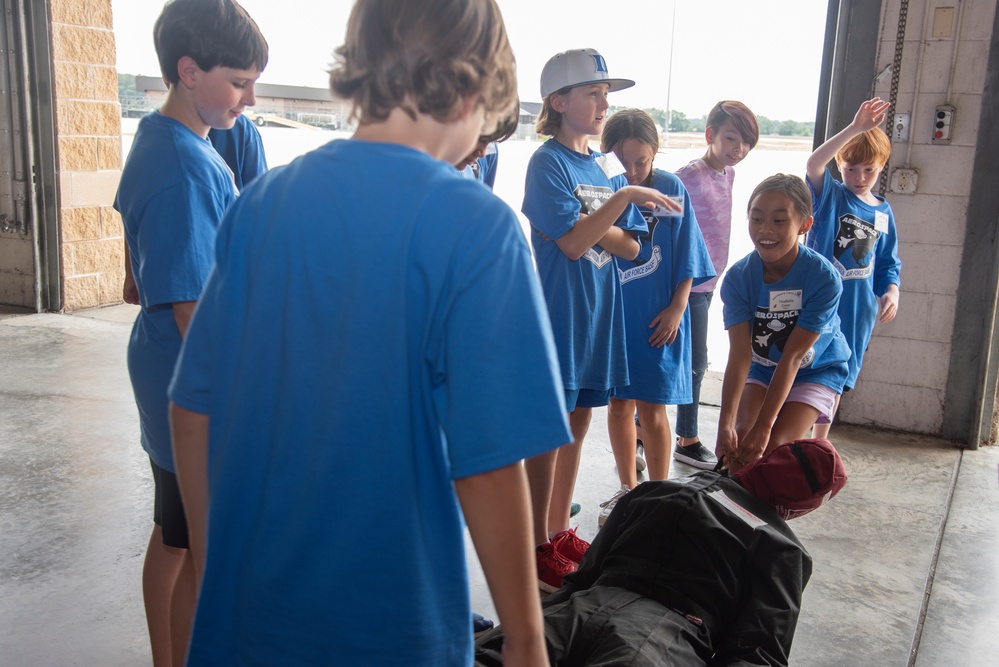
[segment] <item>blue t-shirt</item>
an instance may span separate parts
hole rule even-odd
[[[267,171],[267,165],[261,136],[252,121],[245,115],[240,115],[232,129],[224,130],[210,129],[208,135],[209,140],[232,171],[237,190],[241,192],[254,178]]]
[[[554,348],[529,250],[514,213],[491,193],[425,153],[393,144],[338,139],[260,177],[232,207],[220,227],[216,266],[193,320],[170,392],[174,402],[210,418],[208,553],[188,664],[470,665],[473,657],[463,524],[452,481],[502,467],[570,442]],[[406,619],[373,640],[372,629],[384,627],[387,618]]]
[[[485,185],[491,190],[494,188],[495,181],[498,164],[498,151],[494,151],[485,155],[466,167],[462,172],[465,177],[477,180]]]
[[[656,349],[647,340],[654,330],[649,328],[652,321],[671,302],[678,285],[688,279],[693,279],[693,285],[701,284],[716,275],[695,216],[690,197],[680,179],[671,173],[657,169],[653,171],[652,187],[669,196],[683,198],[683,214],[676,216],[658,217],[648,210],[640,207],[650,233],[641,239],[642,246],[639,256],[633,261],[617,258],[623,287],[630,385],[614,390],[617,397],[661,404],[686,404],[692,400],[690,320],[689,309],[685,309],[676,338],[672,344]]]
[[[209,143],[180,122],[155,112],[141,119],[120,180],[114,207],[122,216],[132,270],[142,307],[133,325],[128,351],[128,367],[139,414],[142,445],[159,468],[174,471],[168,416],[167,389],[182,342],[173,314],[172,303],[198,300],[212,266],[216,227],[236,194],[230,170]]]
[[[570,260],[554,242],[571,229],[582,214],[591,214],[616,191],[627,184],[624,176],[606,177],[597,159],[603,154],[594,152],[584,155],[571,150],[551,138],[534,152],[528,166],[522,210],[532,225],[531,238],[558,352],[563,384],[566,390],[585,389],[603,391],[629,384],[622,293],[615,257],[598,245],[593,245],[579,260]],[[636,206],[629,204],[615,225],[644,235],[648,229]]]
[[[763,283],[763,262],[755,250],[728,269],[722,284],[723,318],[726,329],[743,322],[749,322],[752,347],[752,363],[749,376],[769,385],[786,343],[796,325],[820,336],[806,354],[795,377],[795,384],[803,382],[818,383],[841,393],[847,376],[847,361],[851,354],[841,331],[837,309],[842,287],[835,270],[829,262],[809,248],[800,246],[796,260],[786,275],[775,283]]]
[[[824,177],[821,196],[816,197],[812,188],[814,204],[814,223],[807,236],[806,244],[832,262],[843,281],[843,292],[839,308],[842,329],[852,353],[849,363],[850,370],[846,385],[851,388],[855,385],[879,312],[879,300],[891,284],[899,284],[901,264],[898,254],[898,243],[893,212],[887,201],[879,197],[879,205],[872,206],[862,201],[831,174],[827,168]]]

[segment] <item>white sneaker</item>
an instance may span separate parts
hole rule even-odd
[[[644,446],[640,438],[636,443],[636,469],[639,474],[646,470],[647,464],[643,454],[644,450]]]
[[[627,494],[631,489],[624,485],[622,485],[620,489],[608,500],[600,504],[601,511],[598,516],[598,525],[602,527],[613,510],[619,500]]]

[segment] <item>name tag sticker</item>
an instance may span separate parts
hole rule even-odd
[[[770,312],[783,312],[801,310],[802,306],[802,290],[774,290],[770,292],[770,303],[769,308]]]
[[[625,173],[625,169],[623,165],[614,153],[610,152],[597,157],[595,161],[607,178],[610,179],[614,177]]]
[[[669,196],[669,198],[681,207],[679,211],[668,209],[662,206],[657,205],[653,211],[653,214],[661,218],[666,217],[682,217],[684,208],[685,198],[683,195]]]
[[[875,214],[875,230],[882,233],[887,233],[889,230],[889,216],[885,213],[878,210]]]

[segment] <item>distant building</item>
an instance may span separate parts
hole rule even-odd
[[[260,125],[275,124],[272,119],[276,117],[327,129],[352,129],[348,121],[351,109],[350,102],[333,97],[329,89],[323,88],[257,83],[255,87],[256,106],[246,112]],[[121,98],[122,116],[133,117],[141,116],[160,106],[165,100],[167,92],[166,85],[160,77],[136,76],[136,95]]]

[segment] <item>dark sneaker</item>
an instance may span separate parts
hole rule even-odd
[[[490,619],[486,618],[479,614],[472,612],[472,619],[473,635],[476,637],[486,632],[494,627],[494,622]]]
[[[559,554],[572,563],[578,566],[590,545],[589,543],[576,535],[576,528],[562,531],[552,537],[551,542],[554,548]]]
[[[643,472],[647,469],[647,464],[643,454],[644,454],[644,446],[642,440],[639,438],[636,442],[636,469],[639,474]]]
[[[575,517],[581,510],[581,505],[573,501],[570,506],[570,518]]]
[[[576,570],[575,566],[555,549],[552,543],[548,542],[536,548],[536,558],[538,574],[538,585],[540,590],[549,593],[553,593],[561,587],[564,576]]]
[[[708,470],[712,470],[716,467],[717,461],[713,453],[709,450],[699,441],[691,445],[683,446],[678,443],[674,446],[673,458],[678,461],[700,469]]]

